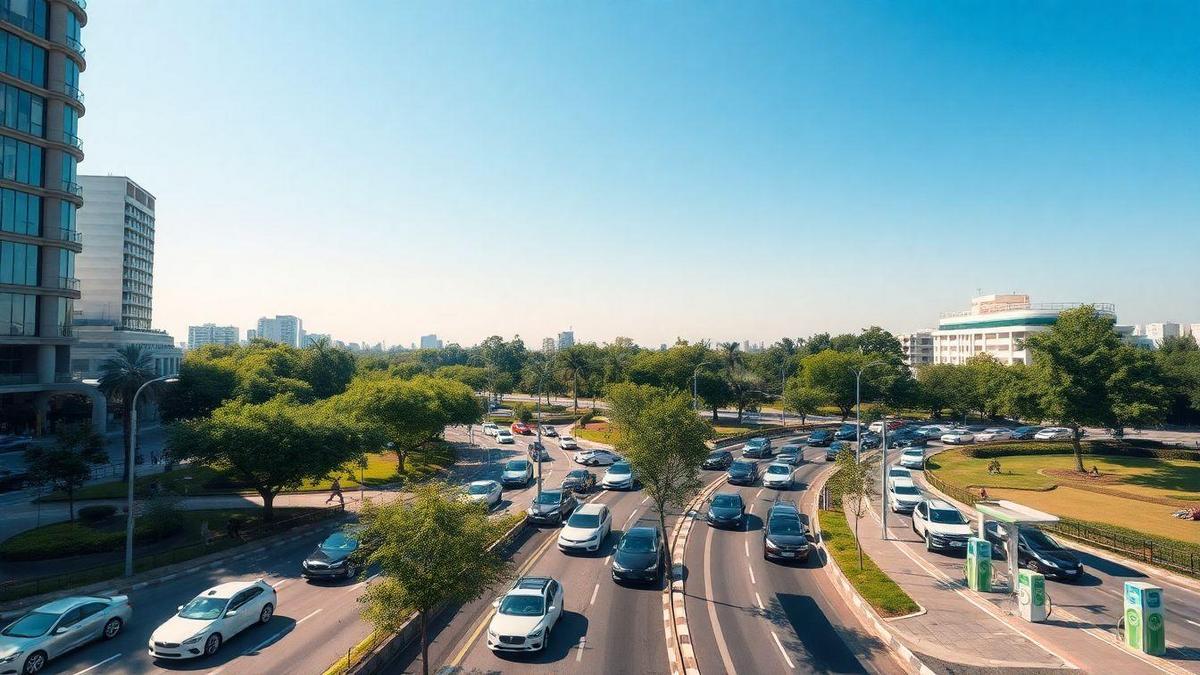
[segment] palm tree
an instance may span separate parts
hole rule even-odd
[[[578,409],[578,386],[580,377],[587,377],[591,369],[591,364],[582,350],[575,347],[571,347],[559,352],[559,356],[562,370],[572,378],[574,405],[574,409]]]
[[[737,342],[727,342],[719,344],[720,355],[725,364],[727,369],[731,372],[741,361],[741,355],[739,351],[739,346]]]
[[[120,403],[124,445],[124,480],[132,480],[132,468],[128,460],[134,431],[131,424],[132,400],[139,388],[146,382],[156,377],[151,352],[141,345],[129,345],[119,349],[114,356],[105,361],[100,368],[99,388],[108,398],[111,404]]]

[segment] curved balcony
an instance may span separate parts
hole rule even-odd
[[[61,82],[57,87],[52,89],[62,93],[81,104],[84,104],[85,98],[83,92],[78,88],[65,82]]]
[[[82,244],[82,234],[78,231],[65,228],[59,228],[59,240],[78,244]]]
[[[82,151],[82,140],[77,136],[68,132],[64,131],[62,141],[66,144],[71,146]]]
[[[79,39],[67,35],[64,39],[64,43],[70,50],[74,52],[82,58],[86,56],[86,50]]]
[[[57,287],[60,289],[75,291],[80,290],[80,280],[77,278],[59,276],[61,277],[57,277]]]
[[[63,180],[60,184],[60,190],[74,195],[78,197],[82,197],[83,189],[80,184],[70,181]]]
[[[87,6],[86,0],[68,0],[77,6],[82,10],[86,10]]]

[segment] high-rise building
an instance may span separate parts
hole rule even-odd
[[[1174,337],[1178,337],[1182,334],[1180,324],[1171,322],[1147,323],[1144,328],[1144,335],[1152,341],[1156,347],[1162,346],[1163,342],[1168,338]]]
[[[330,334],[312,333],[305,332],[302,341],[302,346],[305,347],[316,344],[322,340],[324,340],[333,346],[333,343]]]
[[[899,336],[904,362],[911,367],[915,367],[926,364],[933,363],[934,357],[933,336],[931,330],[922,330],[909,334],[903,334]]]
[[[106,403],[94,388],[74,380],[71,370],[71,350],[75,342],[72,326],[73,305],[81,296],[74,269],[75,257],[84,247],[76,226],[76,211],[83,202],[76,167],[83,158],[77,124],[84,111],[79,75],[86,67],[80,29],[88,22],[83,2],[76,0],[1,0],[0,5],[0,85],[5,114],[0,115],[0,409],[0,423],[14,429],[42,431],[51,407],[60,404],[64,394],[83,394],[92,399],[93,426],[104,430]]]
[[[155,225],[155,197],[125,176],[88,176],[77,177],[83,189],[84,203],[78,214],[78,228],[91,244],[78,256],[75,267],[79,280],[82,297],[75,305],[73,323],[77,343],[72,353],[71,368],[87,380],[99,377],[103,364],[124,347],[136,344],[148,352],[158,375],[176,374],[183,355],[173,338],[164,331],[152,329],[152,306]]]
[[[424,335],[420,337],[420,349],[440,349],[444,346],[442,340],[439,340],[436,334],[432,334],[428,335]]]
[[[569,330],[558,333],[557,348],[561,350],[572,347],[575,343],[575,339],[573,331]]]
[[[986,353],[1006,364],[1021,362],[1028,364],[1031,358],[1023,343],[1029,335],[1049,329],[1057,320],[1060,313],[1068,309],[1079,307],[1082,303],[1060,303],[1032,304],[1028,295],[1019,294],[981,296],[973,299],[970,310],[944,313],[939,321],[937,330],[933,331],[933,362],[959,364],[976,355]],[[1115,319],[1115,307],[1108,303],[1089,303],[1100,313]]]
[[[204,323],[206,324],[189,326],[188,337],[188,349],[195,349],[209,344],[228,345],[238,344],[240,332],[236,326],[219,326],[212,323]]]
[[[288,315],[278,315],[273,318],[263,317],[258,320],[257,326],[256,337],[296,347],[301,347],[303,334],[302,320],[296,316]]]
[[[556,342],[554,338],[548,337],[543,339],[542,344],[542,352],[548,354],[553,354],[556,350]]]

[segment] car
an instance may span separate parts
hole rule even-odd
[[[515,438],[509,429],[501,428],[497,430],[496,439],[497,443],[502,444],[515,444]]]
[[[587,466],[605,466],[610,465],[622,460],[622,458],[614,452],[604,449],[587,449],[574,453],[573,460],[577,463]]]
[[[808,437],[807,444],[814,447],[828,447],[835,441],[833,432],[823,429],[819,429],[812,432]]]
[[[758,478],[758,468],[756,463],[752,461],[738,460],[732,463],[727,471],[727,480],[731,484],[754,485]]]
[[[526,511],[527,520],[535,524],[557,525],[563,523],[579,504],[572,491],[560,489],[543,489],[534,499]]]
[[[332,533],[309,555],[301,562],[301,576],[307,579],[346,579],[356,577],[360,570],[357,561],[352,559],[352,555],[358,548],[358,538],[340,530]]]
[[[1037,440],[1072,440],[1072,429],[1064,427],[1047,427],[1035,433],[1033,438]]]
[[[888,466],[887,475],[887,480],[890,481],[895,478],[903,478],[911,480],[912,476],[911,472],[909,469],[899,466],[893,466]]]
[[[798,466],[803,463],[803,458],[802,449],[798,446],[784,446],[780,449],[780,453],[776,456],[775,461],[781,463],[785,463],[793,467]]]
[[[975,435],[975,441],[980,442],[1010,440],[1014,437],[1012,431],[1006,428],[994,427],[988,428],[981,432]]]
[[[835,441],[826,448],[826,461],[835,461],[840,453],[843,451],[853,451],[852,445],[847,441]]]
[[[710,453],[702,464],[702,468],[708,470],[727,470],[733,461],[733,454],[726,450],[717,450]]]
[[[834,434],[835,440],[854,440],[858,439],[860,427],[854,424],[842,424]]]
[[[557,431],[554,426],[546,425],[541,426],[541,432],[543,436],[553,437],[557,437]]]
[[[530,459],[536,462],[546,461],[551,459],[550,455],[544,444],[536,441],[528,444],[527,449]]]
[[[656,525],[637,525],[626,531],[622,536],[613,555],[611,570],[612,577],[615,582],[642,582],[661,583],[666,567],[665,545],[663,535]]]
[[[765,560],[773,560],[805,562],[808,558],[812,548],[807,528],[795,503],[788,501],[775,501],[768,510],[763,529],[763,556]]]
[[[890,432],[897,430],[906,425],[902,420],[889,420],[886,422],[887,430]],[[868,430],[877,434],[881,433],[884,428],[884,423],[882,420],[874,422],[869,425]]]
[[[970,522],[960,511],[946,501],[939,499],[925,499],[914,508],[912,519],[912,530],[925,541],[926,549],[930,551],[966,551],[967,540],[973,535]]]
[[[954,445],[970,444],[975,441],[975,436],[973,432],[965,428],[957,428],[949,431],[941,436],[940,440],[943,444]]]
[[[541,652],[549,642],[549,636],[562,614],[565,603],[564,592],[559,582],[552,578],[531,576],[519,578],[504,595],[492,604],[496,610],[487,628],[487,647],[494,652]]]
[[[1051,578],[1071,581],[1083,577],[1084,571],[1083,565],[1076,554],[1039,529],[1028,527],[1020,527],[1018,531],[1018,565]],[[984,528],[986,538],[993,543],[993,549],[1000,558],[1007,556],[1007,533],[995,521],[987,521]]]
[[[910,513],[923,499],[920,491],[911,479],[895,478],[888,483],[888,501],[890,509],[896,513]]]
[[[534,432],[531,426],[525,422],[518,421],[511,423],[510,430],[513,434],[528,435],[532,435]]]
[[[1021,426],[1012,430],[1014,440],[1030,440],[1034,439],[1036,434],[1044,429],[1044,427],[1038,426]]]
[[[612,513],[606,505],[598,503],[590,503],[582,506],[575,510],[566,522],[558,537],[557,544],[560,550],[566,552],[582,551],[597,552],[612,529]]]
[[[29,474],[25,471],[19,471],[15,472],[8,469],[0,469],[0,492],[7,492],[22,489],[26,484],[29,479]]]
[[[888,444],[889,448],[927,447],[929,439],[913,430],[902,429],[888,435]]]
[[[916,432],[928,438],[940,438],[940,436],[948,432],[950,428],[944,425],[930,424],[932,425],[924,425],[917,428]]]
[[[570,490],[576,493],[586,493],[590,492],[595,488],[597,481],[595,475],[584,469],[575,469],[568,472],[560,484],[560,488],[566,490]]]
[[[507,462],[504,467],[502,472],[500,481],[503,486],[514,486],[527,487],[533,479],[533,465],[530,461],[521,459],[515,459]]]
[[[767,466],[762,476],[762,483],[763,487],[767,487],[785,490],[790,490],[794,484],[794,470],[792,466],[786,463],[774,462]]]
[[[278,605],[277,593],[272,586],[261,578],[256,580],[227,582],[205,590],[185,605],[180,606],[177,613],[153,631],[148,644],[149,655],[156,659],[177,660],[214,655],[224,643],[252,625],[269,623]]]
[[[611,465],[606,471],[601,481],[601,486],[606,490],[630,490],[634,489],[636,481],[633,475],[631,463],[622,460]]]
[[[578,443],[572,436],[561,436],[559,439],[560,447],[565,450],[579,449]]]
[[[859,447],[864,450],[876,449],[880,447],[882,440],[881,435],[873,432],[868,431],[861,436],[859,443]]]
[[[717,494],[710,499],[705,521],[711,526],[720,528],[725,527],[742,528],[746,523],[745,503],[739,492],[725,492]]]
[[[69,596],[43,604],[25,613],[0,631],[0,672],[30,674],[41,672],[51,660],[95,640],[113,640],[132,617],[132,611],[126,595],[110,596]]]
[[[499,504],[502,498],[502,487],[499,482],[492,480],[477,480],[468,484],[466,491],[466,499],[472,502],[484,503],[489,509]]]
[[[482,425],[483,433],[488,436],[496,436],[499,430],[499,426],[493,423],[489,422]]]
[[[745,444],[742,455],[747,458],[768,458],[772,456],[772,445],[769,439],[762,437],[749,439]]]
[[[900,466],[910,469],[924,470],[925,452],[923,448],[908,448],[902,452],[899,461]]]

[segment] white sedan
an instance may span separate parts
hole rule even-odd
[[[498,425],[489,422],[482,425],[483,433],[488,436],[496,436],[499,429]]]
[[[940,437],[941,442],[949,445],[968,444],[974,442],[975,438],[973,433],[966,429],[953,429]]]
[[[762,483],[763,487],[768,487],[787,490],[793,488],[793,477],[794,469],[788,464],[776,462],[768,465],[765,471],[762,475]]]
[[[1071,440],[1072,436],[1072,429],[1063,427],[1049,427],[1036,433],[1034,437],[1037,440]]]
[[[576,441],[573,437],[569,436],[561,436],[559,439],[560,446],[563,450],[567,450],[576,449],[579,447]]]
[[[467,487],[466,497],[470,502],[483,503],[489,508],[493,507],[501,502],[502,489],[499,482],[492,480],[478,480],[470,483]]]
[[[1013,432],[1006,428],[989,428],[975,435],[975,441],[980,442],[1007,440],[1013,439]]]
[[[216,654],[223,642],[255,624],[266,624],[271,620],[277,606],[277,593],[272,586],[260,578],[254,581],[235,581],[214,586],[179,608],[178,612],[155,630],[152,634],[148,646],[149,656],[158,659],[185,659]]]
[[[515,439],[511,431],[505,428],[499,428],[496,435],[497,443],[502,444],[515,444]]]
[[[606,466],[622,460],[620,456],[610,451],[602,449],[592,449],[590,450],[583,450],[574,454],[573,459],[575,462],[586,466]]]
[[[598,551],[611,530],[612,520],[610,509],[604,504],[593,503],[581,506],[571,515],[560,532],[557,543],[559,549],[565,552],[572,551]]]

